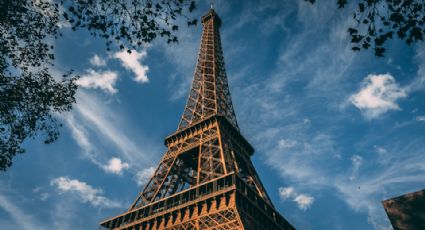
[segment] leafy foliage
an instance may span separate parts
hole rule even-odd
[[[116,46],[121,49],[125,47],[136,48],[144,43],[150,42],[158,37],[163,37],[168,42],[177,42],[176,32],[178,28],[175,20],[179,17],[186,17],[188,26],[196,24],[196,20],[189,19],[185,14],[194,10],[196,6],[195,1],[191,0],[65,0],[58,1],[44,0],[0,0],[0,170],[6,170],[12,163],[12,158],[18,153],[23,153],[22,143],[28,138],[41,134],[45,136],[45,143],[50,143],[58,139],[60,124],[54,114],[70,110],[75,102],[75,95],[77,88],[75,81],[78,77],[70,71],[60,76],[55,76],[52,72],[54,57],[54,50],[53,41],[61,36],[60,28],[64,26],[70,26],[73,30],[86,29],[94,36],[98,36],[104,39],[108,50]]]
[[[69,109],[74,101],[75,85],[72,77],[58,83],[51,75],[45,66],[50,66],[54,58],[52,51],[53,47],[47,42],[48,38],[56,36],[58,31],[57,24],[59,20],[59,14],[58,7],[47,2],[36,1],[15,0],[17,1],[0,1],[0,9],[0,59],[0,170],[4,170],[11,165],[12,159],[15,154],[25,152],[19,145],[28,137],[33,136],[36,132],[41,131],[46,135],[46,142],[51,142],[57,138],[56,121],[50,113],[54,111],[61,111]]]
[[[353,45],[352,50],[355,51],[372,48],[376,56],[382,57],[386,50],[384,44],[395,36],[404,41],[409,45],[419,41],[423,41],[425,34],[425,0],[356,0],[356,8],[353,14],[353,19],[357,22],[357,26],[348,29]],[[343,8],[348,4],[346,0],[337,0],[338,7]],[[316,0],[305,0],[314,3]]]
[[[56,140],[59,134],[58,129],[60,125],[54,117],[52,113],[66,111],[70,109],[75,101],[74,95],[77,87],[74,83],[75,77],[70,77],[68,72],[61,82],[54,80],[47,69],[45,68],[38,71],[24,71],[19,77],[0,75],[0,123],[0,169],[4,170],[11,165],[13,156],[17,153],[23,153],[24,149],[20,145],[26,138],[31,137],[40,132],[45,134],[45,144],[50,143]]]
[[[173,42],[177,42],[178,40],[174,32],[178,30],[178,25],[174,24],[178,16],[184,16],[182,7],[186,7],[189,12],[195,10],[195,2],[187,0],[170,0],[152,1],[128,0],[130,1],[118,0],[114,1],[108,0],[77,0],[75,1],[62,1],[63,6],[68,10],[63,13],[64,18],[71,24],[73,30],[80,28],[87,28],[92,35],[104,38],[109,49],[112,44],[119,43],[121,50],[125,47],[130,47],[135,48],[143,43],[149,43],[158,36],[166,38],[168,43]],[[197,20],[191,20],[187,18],[188,25],[193,25],[197,23]]]

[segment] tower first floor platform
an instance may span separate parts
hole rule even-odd
[[[115,229],[126,230],[141,229],[145,230],[164,229],[243,229],[258,230],[262,229],[269,230],[289,230],[296,229],[278,213],[273,207],[268,204],[248,185],[236,174],[230,174],[194,187],[144,206],[134,209],[113,218],[102,221],[101,225],[103,229]]]

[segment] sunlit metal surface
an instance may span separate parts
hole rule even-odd
[[[103,227],[109,229],[250,229],[295,229],[275,209],[262,184],[255,170],[250,158],[255,150],[240,133],[233,108],[226,76],[219,32],[221,21],[212,8],[202,19],[203,29],[201,45],[193,81],[188,100],[180,123],[176,132],[166,138],[165,143],[168,148],[153,176],[126,213],[104,220],[99,224]]]

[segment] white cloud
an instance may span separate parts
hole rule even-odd
[[[117,158],[114,157],[109,160],[108,164],[103,166],[103,168],[106,172],[113,173],[119,175],[121,175],[123,171],[129,168],[129,164],[121,161],[121,159]]]
[[[381,155],[388,153],[387,152],[387,150],[385,148],[378,146],[375,145],[374,148],[376,152],[377,153]]]
[[[417,116],[416,119],[416,121],[423,122],[425,122],[425,116]]]
[[[154,167],[151,167],[147,168],[138,172],[135,177],[136,183],[137,181],[138,186],[141,186],[147,183],[150,178],[151,178],[154,173],[156,168]]]
[[[88,158],[91,162],[101,167],[102,167],[102,164],[97,160],[98,156],[98,152],[94,143],[91,143],[89,138],[88,131],[82,124],[82,122],[77,122],[73,113],[69,113],[67,114],[63,114],[63,117],[65,121],[71,132],[72,137],[83,151],[84,156]]]
[[[365,117],[369,119],[377,118],[381,115],[390,110],[399,110],[400,108],[396,102],[398,99],[406,97],[407,95],[404,89],[400,88],[398,84],[395,81],[394,77],[389,74],[381,74],[375,75],[371,74],[364,79],[362,83],[362,87],[360,91],[350,97],[350,102],[359,109],[360,109]]]
[[[57,22],[57,26],[61,29],[66,28],[71,28],[72,26],[69,22],[64,20],[61,20]]]
[[[96,54],[91,58],[89,60],[92,65],[100,67],[100,66],[104,66],[106,65],[106,61]]]
[[[418,64],[418,68],[417,71],[416,76],[413,80],[406,88],[407,92],[411,92],[423,90],[425,89],[425,45],[423,44],[419,44],[416,51],[415,60]]]
[[[82,75],[76,82],[76,84],[82,87],[87,88],[98,88],[110,94],[114,94],[118,91],[115,87],[115,84],[118,78],[117,72],[109,71],[98,72],[92,69],[88,69],[86,74]]]
[[[293,187],[280,187],[278,191],[279,191],[279,195],[282,200],[285,200],[289,198],[293,197],[293,196],[295,193],[295,191]]]
[[[142,52],[137,52],[136,50],[132,50],[130,54],[125,50],[124,50],[114,54],[114,57],[120,60],[122,64],[126,69],[130,70],[136,75],[134,79],[137,82],[144,83],[149,81],[148,77],[147,76],[147,72],[149,69],[149,67],[140,63],[140,60],[146,57],[148,53],[144,50],[140,51]]]
[[[357,155],[353,155],[350,159],[352,163],[352,172],[350,177],[349,178],[351,181],[356,179],[358,172],[363,162],[363,158],[361,156]]]
[[[308,196],[309,195],[300,194],[295,197],[294,200],[297,204],[300,209],[305,211],[306,210],[312,205],[314,201],[314,197]]]
[[[280,187],[278,191],[279,191],[279,195],[282,200],[284,201],[288,199],[292,199],[292,201],[296,202],[299,209],[303,210],[304,211],[311,207],[314,201],[314,197],[310,196],[306,194],[300,194],[296,192],[294,188],[290,186],[291,187]]]
[[[123,206],[119,203],[111,200],[101,195],[104,193],[101,189],[96,189],[84,182],[75,179],[71,179],[67,177],[59,177],[54,179],[50,183],[52,186],[56,186],[57,189],[62,192],[69,192],[75,194],[85,203],[89,202],[92,206],[96,207],[113,208],[117,208]]]
[[[48,193],[41,193],[39,199],[43,201],[46,201],[50,196],[50,194]]]
[[[287,139],[282,139],[278,141],[278,146],[283,149],[291,148],[294,147],[297,143],[296,141]]]
[[[37,187],[33,189],[33,194],[34,192],[37,196],[38,194],[38,199],[42,201],[46,201],[50,196],[50,194],[44,191],[45,190],[41,187]]]
[[[85,129],[78,123],[77,123],[73,114],[65,114],[64,117],[71,131],[73,139],[77,142],[77,143],[85,152],[90,153],[94,151],[93,146],[90,142]]]
[[[361,156],[357,155],[353,155],[351,158],[352,163],[354,168],[358,169],[361,165],[363,161],[363,158]]]

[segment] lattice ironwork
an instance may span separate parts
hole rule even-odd
[[[235,128],[239,130],[230,95],[226,73],[219,30],[221,23],[220,18],[216,15],[214,11],[211,11],[202,18],[203,29],[198,59],[190,92],[178,129],[180,130],[188,127],[192,124],[202,120],[213,115],[218,115],[226,117]]]
[[[165,138],[165,143],[168,148],[154,174],[126,213],[101,221],[101,226],[110,229],[241,229],[294,229],[275,209],[262,184],[255,170],[250,158],[254,151],[252,147],[240,133],[235,117],[228,87],[220,41],[219,30],[221,21],[214,11],[210,10],[202,19],[203,27],[201,46],[193,82],[187,103],[177,132]]]

